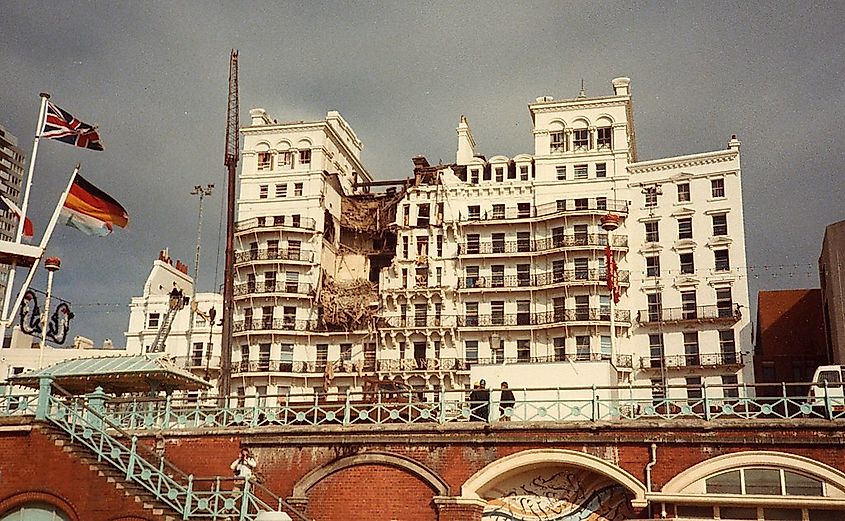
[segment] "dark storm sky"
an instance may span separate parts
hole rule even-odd
[[[408,176],[413,155],[424,154],[433,162],[455,160],[455,128],[462,113],[467,115],[482,154],[532,153],[531,125],[526,105],[537,96],[574,97],[583,78],[589,95],[610,95],[612,77],[631,76],[640,160],[722,149],[734,132],[741,139],[749,272],[753,302],[759,289],[817,286],[817,262],[824,225],[844,219],[842,182],[838,180],[843,160],[843,61],[845,9],[840,3],[780,2],[558,2],[502,3],[358,2],[16,2],[0,0],[0,123],[17,135],[26,154],[30,154],[41,90],[51,93],[55,102],[84,121],[99,124],[106,151],[100,154],[45,140],[39,152],[30,215],[41,231],[74,164],[81,160],[84,176],[123,203],[131,215],[130,227],[105,238],[88,237],[68,227],[57,228],[47,253],[64,259],[55,283],[57,295],[71,301],[77,316],[72,333],[123,345],[130,296],[140,294],[152,261],[163,247],[193,267],[198,200],[188,194],[196,184],[216,183],[218,188],[206,204],[200,290],[211,291],[215,278],[218,233],[225,172],[222,166],[229,49],[240,49],[240,93],[243,124],[251,107],[262,106],[278,120],[321,119],[328,110],[339,110],[365,143],[364,161],[376,179]],[[35,286],[47,285],[40,273]]]

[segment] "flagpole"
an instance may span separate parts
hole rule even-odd
[[[39,144],[45,121],[47,102],[51,94],[40,92],[41,102],[38,119],[27,176],[27,181],[21,206],[21,213],[16,234],[15,243],[20,244],[26,221],[26,215],[34,170]],[[12,317],[6,317],[10,312],[8,305],[12,294],[17,265],[17,261],[13,261],[10,267],[5,290],[2,308],[0,311],[0,343],[5,342],[5,336],[7,325],[7,321]]]
[[[46,229],[43,237],[39,246],[42,252],[40,256],[35,261],[28,273],[23,285],[19,291],[13,307],[11,309],[13,313],[20,306],[27,288],[30,284],[36,272],[48,242],[57,223],[61,210],[64,206],[67,197],[80,169],[80,165],[78,162],[72,174],[65,190],[62,194]],[[13,321],[11,315],[8,320],[3,320],[3,326],[6,327]]]

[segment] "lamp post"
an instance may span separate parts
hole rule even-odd
[[[601,227],[607,232],[607,251],[606,270],[608,283],[608,287],[610,291],[610,325],[611,333],[610,337],[611,359],[612,364],[616,365],[616,343],[615,312],[615,305],[617,286],[618,282],[613,253],[612,233],[618,229],[620,225],[620,218],[617,214],[608,213],[600,218]]]
[[[45,268],[48,272],[48,278],[47,289],[43,314],[41,318],[41,338],[39,350],[39,369],[43,368],[43,355],[46,344],[46,339],[49,316],[49,311],[54,273],[60,269],[61,263],[60,258],[56,257],[51,257],[46,259],[45,264]]]

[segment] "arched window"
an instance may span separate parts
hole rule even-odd
[[[0,521],[69,521],[69,517],[59,508],[46,503],[28,503],[4,514],[0,517]]]
[[[815,478],[784,469],[747,467],[728,471],[705,478],[705,491],[709,494],[764,495],[785,496],[825,496],[825,483]]]

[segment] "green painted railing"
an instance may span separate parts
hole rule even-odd
[[[127,481],[136,483],[152,494],[157,500],[173,509],[185,520],[198,519],[253,521],[260,512],[284,510],[302,520],[308,520],[283,500],[255,482],[248,480],[219,477],[199,479],[182,471],[151,450],[138,443],[137,436],[130,435],[103,413],[106,395],[100,390],[83,397],[73,397],[54,385],[59,394],[46,393],[43,385],[35,418],[49,420],[69,435],[72,442],[80,444],[92,451],[99,461],[105,461],[121,472]]]
[[[299,425],[420,424],[447,424],[461,422],[494,422],[508,417],[511,422],[563,422],[567,421],[598,422],[653,420],[694,419],[709,421],[725,419],[751,421],[781,419],[819,419],[837,421],[845,419],[845,400],[840,386],[808,398],[806,385],[771,385],[696,386],[668,386],[657,390],[649,386],[544,388],[540,389],[513,389],[515,401],[502,403],[500,390],[493,389],[486,400],[471,402],[467,391],[407,391],[403,393],[370,393],[350,392],[339,394],[260,396],[239,399],[231,398],[232,404],[221,408],[217,398],[202,400],[172,397],[147,399],[111,400],[106,405],[106,414],[110,420],[126,429],[170,429],[204,427],[257,427],[267,425],[293,426]]]
[[[35,414],[36,407],[38,398],[38,394],[6,394],[0,396],[0,416],[10,416],[31,415]]]

